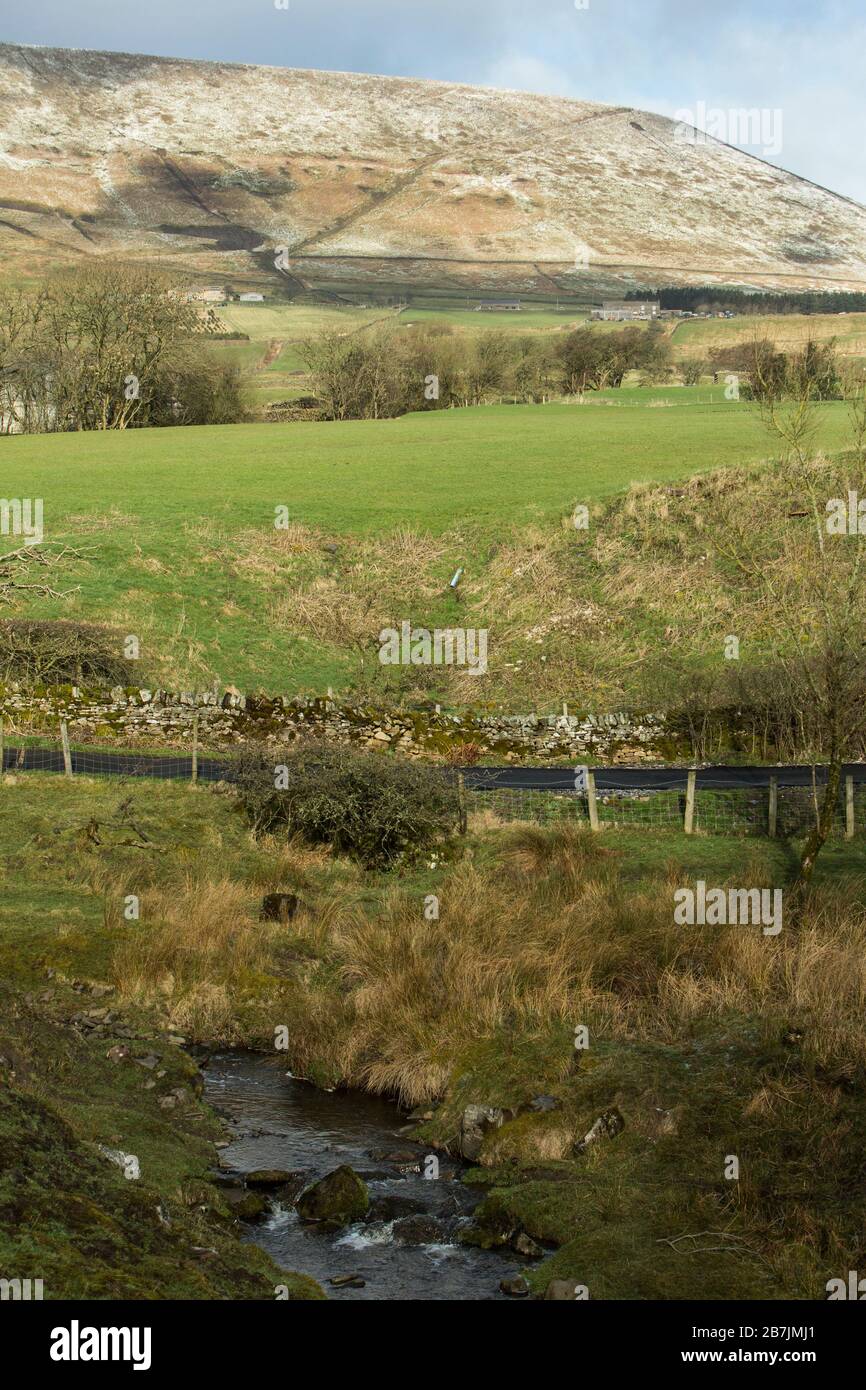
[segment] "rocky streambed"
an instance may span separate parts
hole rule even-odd
[[[462,1165],[405,1138],[406,1119],[389,1101],[355,1092],[325,1092],[287,1074],[284,1061],[251,1053],[229,1052],[211,1056],[204,1069],[206,1099],[228,1120],[231,1138],[221,1152],[221,1187],[243,1221],[246,1239],[263,1247],[280,1266],[314,1276],[334,1300],[490,1300],[503,1298],[499,1283],[515,1279],[526,1262],[511,1252],[501,1254],[461,1244],[460,1235],[468,1226],[479,1195],[460,1181]]]

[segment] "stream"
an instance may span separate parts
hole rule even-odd
[[[255,1222],[244,1223],[244,1238],[263,1247],[281,1267],[315,1277],[333,1300],[500,1300],[499,1280],[514,1277],[526,1262],[511,1252],[488,1252],[457,1244],[457,1231],[468,1222],[481,1194],[459,1181],[464,1166],[439,1153],[439,1179],[424,1178],[425,1147],[403,1137],[406,1122],[395,1104],[360,1092],[327,1092],[289,1076],[284,1061],[242,1051],[211,1055],[203,1069],[206,1099],[229,1122],[231,1141],[220,1156],[221,1171],[241,1176],[262,1168],[303,1172],[311,1182],[347,1163],[366,1181],[372,1204],[365,1220],[333,1232],[302,1221],[290,1202],[274,1199],[269,1213]],[[359,1286],[331,1286],[329,1279],[357,1275]]]

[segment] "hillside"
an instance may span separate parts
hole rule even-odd
[[[704,283],[713,280],[769,287],[862,288],[866,283],[866,208],[724,144],[684,142],[672,120],[622,107],[426,81],[4,45],[0,47],[0,254],[16,274],[39,274],[47,265],[112,254],[154,260],[193,276],[280,280],[290,295],[309,288],[424,287],[598,294],[652,281]],[[285,274],[274,270],[274,247],[290,248]],[[587,250],[589,269],[575,260]]]
[[[572,826],[503,828],[474,817],[462,859],[380,875],[298,841],[252,840],[230,794],[155,783],[27,775],[8,777],[1,790],[12,812],[0,820],[0,962],[11,982],[0,997],[0,1140],[6,1161],[0,1183],[0,1255],[7,1270],[37,1269],[50,1298],[268,1298],[279,1275],[229,1219],[232,1189],[207,1183],[219,1127],[198,1101],[199,1069],[172,1041],[178,1034],[210,1051],[238,1045],[273,1053],[274,1018],[291,1024],[291,1048],[279,1070],[317,1079],[349,1107],[345,1085],[397,1094],[432,1118],[416,1133],[426,1153],[453,1144],[467,1106],[499,1106],[504,1123],[488,1131],[467,1178],[485,1194],[474,1225],[461,1239],[502,1249],[503,1274],[516,1262],[506,1245],[517,1229],[545,1248],[515,1246],[538,1295],[553,1277],[588,1283],[592,1299],[818,1299],[830,1278],[857,1266],[864,1222],[862,968],[866,923],[862,900],[863,842],[835,842],[820,862],[821,892],[799,925],[760,947],[749,930],[676,927],[670,909],[674,886],[712,871],[718,883],[785,883],[785,848],[779,843],[611,831],[589,842]],[[289,924],[259,921],[261,895],[277,886],[297,888],[310,908]],[[141,1182],[125,1182],[95,1146],[119,1144],[141,1158]],[[332,1269],[366,1258],[354,1231],[336,1235]],[[599,1116],[614,1113],[619,1126],[586,1152],[575,1147]],[[156,852],[143,855],[119,821],[134,797],[134,823]],[[142,921],[124,921],[121,905],[132,884],[141,897]],[[311,1280],[283,1275],[296,1299],[318,1296]],[[687,1232],[719,1231],[711,1249],[692,1252]],[[421,905],[431,891],[441,901],[442,921],[425,922]],[[333,1115],[321,1149],[346,1152]],[[727,1182],[723,1164],[731,1153],[742,1156],[742,1180]],[[586,1021],[591,1047],[576,1053],[574,1018]],[[291,1144],[287,1108],[270,1130]],[[307,1262],[329,1234],[307,1237]],[[267,1095],[256,1091],[259,1134]],[[389,1240],[388,1226],[377,1223],[372,1240]],[[286,1227],[285,1201],[270,1224]]]
[[[142,639],[141,680],[173,688],[209,688],[214,679],[270,694],[374,689],[394,700],[429,698],[456,705],[492,700],[512,712],[560,710],[562,699],[603,709],[642,704],[648,664],[672,658],[672,639],[696,653],[730,630],[732,590],[706,561],[706,541],[674,543],[692,508],[685,479],[715,469],[749,487],[756,515],[770,515],[772,503],[741,475],[778,448],[747,403],[726,402],[720,387],[603,392],[587,406],[501,406],[407,415],[396,420],[17,436],[5,441],[4,485],[11,495],[43,496],[47,542],[77,548],[52,585],[67,597],[23,594],[3,615],[109,621]],[[418,625],[490,627],[490,667],[482,683],[453,668],[382,668],[375,659],[378,632],[406,618]],[[817,443],[834,453],[850,443],[846,406],[836,401],[822,408]],[[591,530],[575,531],[570,516],[579,501],[591,507]],[[274,529],[274,507],[289,506],[289,530]],[[456,596],[446,588],[457,567],[464,570]],[[834,480],[829,496],[845,495],[846,482]]]

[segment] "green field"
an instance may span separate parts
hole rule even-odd
[[[571,309],[557,311],[553,309],[523,309],[518,312],[477,311],[473,306],[462,309],[415,308],[410,306],[401,313],[401,323],[408,324],[446,323],[476,331],[494,329],[515,332],[527,329],[565,330],[583,325],[588,319],[588,312]]]
[[[117,508],[134,513],[133,531],[139,540],[150,531],[148,553],[169,555],[186,527],[206,519],[229,529],[271,525],[275,506],[287,504],[293,520],[337,532],[361,532],[408,524],[440,531],[462,520],[498,524],[550,520],[568,512],[576,501],[593,502],[641,481],[663,481],[730,464],[741,464],[771,455],[772,446],[750,406],[718,399],[708,404],[708,387],[629,392],[632,405],[645,401],[637,437],[633,418],[614,408],[626,399],[619,392],[599,393],[611,409],[570,406],[498,406],[411,414],[394,420],[208,427],[7,437],[0,441],[4,495],[44,497],[48,537],[64,538],[75,532],[69,518],[105,515]],[[832,450],[845,439],[845,405],[832,403],[822,409],[822,446]]]
[[[264,415],[269,404],[293,399],[310,392],[311,386],[301,352],[302,341],[328,330],[351,335],[388,320],[403,329],[413,326],[449,325],[461,334],[470,336],[493,331],[514,334],[562,334],[589,323],[588,311],[571,306],[557,311],[551,304],[525,308],[519,312],[476,312],[473,301],[410,306],[401,311],[381,305],[290,303],[275,300],[259,305],[228,304],[217,311],[226,330],[246,334],[249,341],[219,341],[215,350],[240,364],[247,377],[247,397],[254,413]],[[731,320],[664,321],[663,327],[671,343],[674,360],[704,357],[712,350],[750,341],[756,336],[772,338],[782,350],[797,351],[809,337],[825,340],[836,337],[840,356],[857,361],[866,358],[866,314],[828,315],[795,315],[739,316]],[[598,333],[614,333],[640,325],[621,323],[597,323],[592,326]],[[606,392],[590,398],[593,402],[608,399],[623,403],[621,392]],[[627,377],[625,387],[638,385],[638,372]],[[715,396],[705,390],[701,401],[709,404]],[[715,395],[723,400],[723,387]]]
[[[401,312],[380,305],[371,307],[284,303],[276,301],[259,305],[245,305],[234,302],[218,309],[218,317],[228,331],[246,334],[250,341],[224,341],[216,344],[218,352],[239,363],[248,375],[248,398],[255,411],[264,410],[269,403],[290,399],[310,391],[300,347],[303,340],[326,331],[353,334],[378,323],[395,322],[401,327],[444,323],[471,334],[494,331],[564,332],[585,322],[587,316],[580,311],[526,310],[519,313],[478,313],[472,308],[436,307],[408,308]]]
[[[375,306],[368,309],[347,305],[290,304],[278,301],[248,305],[234,302],[218,308],[218,316],[226,331],[247,334],[249,341],[217,341],[215,350],[238,363],[247,375],[247,395],[254,409],[263,410],[269,403],[293,398],[307,391],[305,367],[299,348],[303,340],[327,331],[351,334],[363,330],[373,323],[393,318],[395,311]]]
[[[714,348],[725,348],[752,341],[755,337],[771,339],[782,351],[798,351],[810,339],[826,341],[835,337],[840,355],[858,357],[866,354],[866,313],[839,314],[738,316],[731,320],[713,319],[676,322],[670,339],[676,357],[681,353],[688,357],[701,356]]]
[[[215,679],[278,693],[320,693],[329,685],[346,688],[361,651],[387,621],[405,616],[429,624],[468,622],[467,610],[446,589],[454,568],[464,567],[462,587],[478,625],[496,620],[529,582],[532,591],[513,619],[515,642],[556,600],[564,609],[577,603],[562,541],[576,503],[597,507],[635,483],[681,479],[701,471],[759,461],[774,450],[749,406],[730,402],[707,404],[708,388],[616,393],[616,403],[541,407],[505,406],[415,414],[390,421],[213,427],[6,437],[0,440],[2,496],[43,498],[46,542],[80,546],[82,553],[52,585],[68,597],[20,597],[15,614],[109,622],[143,638],[142,680],[207,688]],[[834,404],[822,409],[820,443],[831,451],[845,440],[846,407]],[[275,508],[287,507],[293,533],[274,529]],[[538,547],[548,549],[546,581]],[[487,685],[484,699],[497,697],[496,681]],[[305,597],[304,616],[297,615],[297,596]],[[514,689],[518,704],[532,692]]]

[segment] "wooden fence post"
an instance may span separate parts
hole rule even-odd
[[[775,838],[777,833],[778,786],[778,778],[771,775],[769,783],[768,831],[769,838]]]
[[[459,833],[464,836],[467,832],[467,812],[465,778],[462,771],[458,773],[458,802],[459,824]]]
[[[595,781],[594,772],[588,769],[586,783],[588,810],[591,830],[595,832],[600,830],[597,806]]]
[[[3,716],[0,716],[0,777],[1,779],[4,771],[4,760],[5,744],[4,735],[5,733]]]
[[[197,712],[193,717],[192,732],[192,751],[191,774],[191,781],[194,786],[197,782],[198,778],[198,742],[199,716]]]
[[[61,721],[60,725],[63,755],[65,775],[70,778],[73,772],[69,742],[67,725],[65,721]]]
[[[684,832],[689,835],[693,834],[694,820],[696,781],[696,770],[693,769],[688,771],[686,800],[684,822]]]
[[[854,829],[855,825],[854,814],[854,782],[853,775],[848,775],[845,779],[846,803],[846,823],[845,838],[851,840],[854,836]]]

